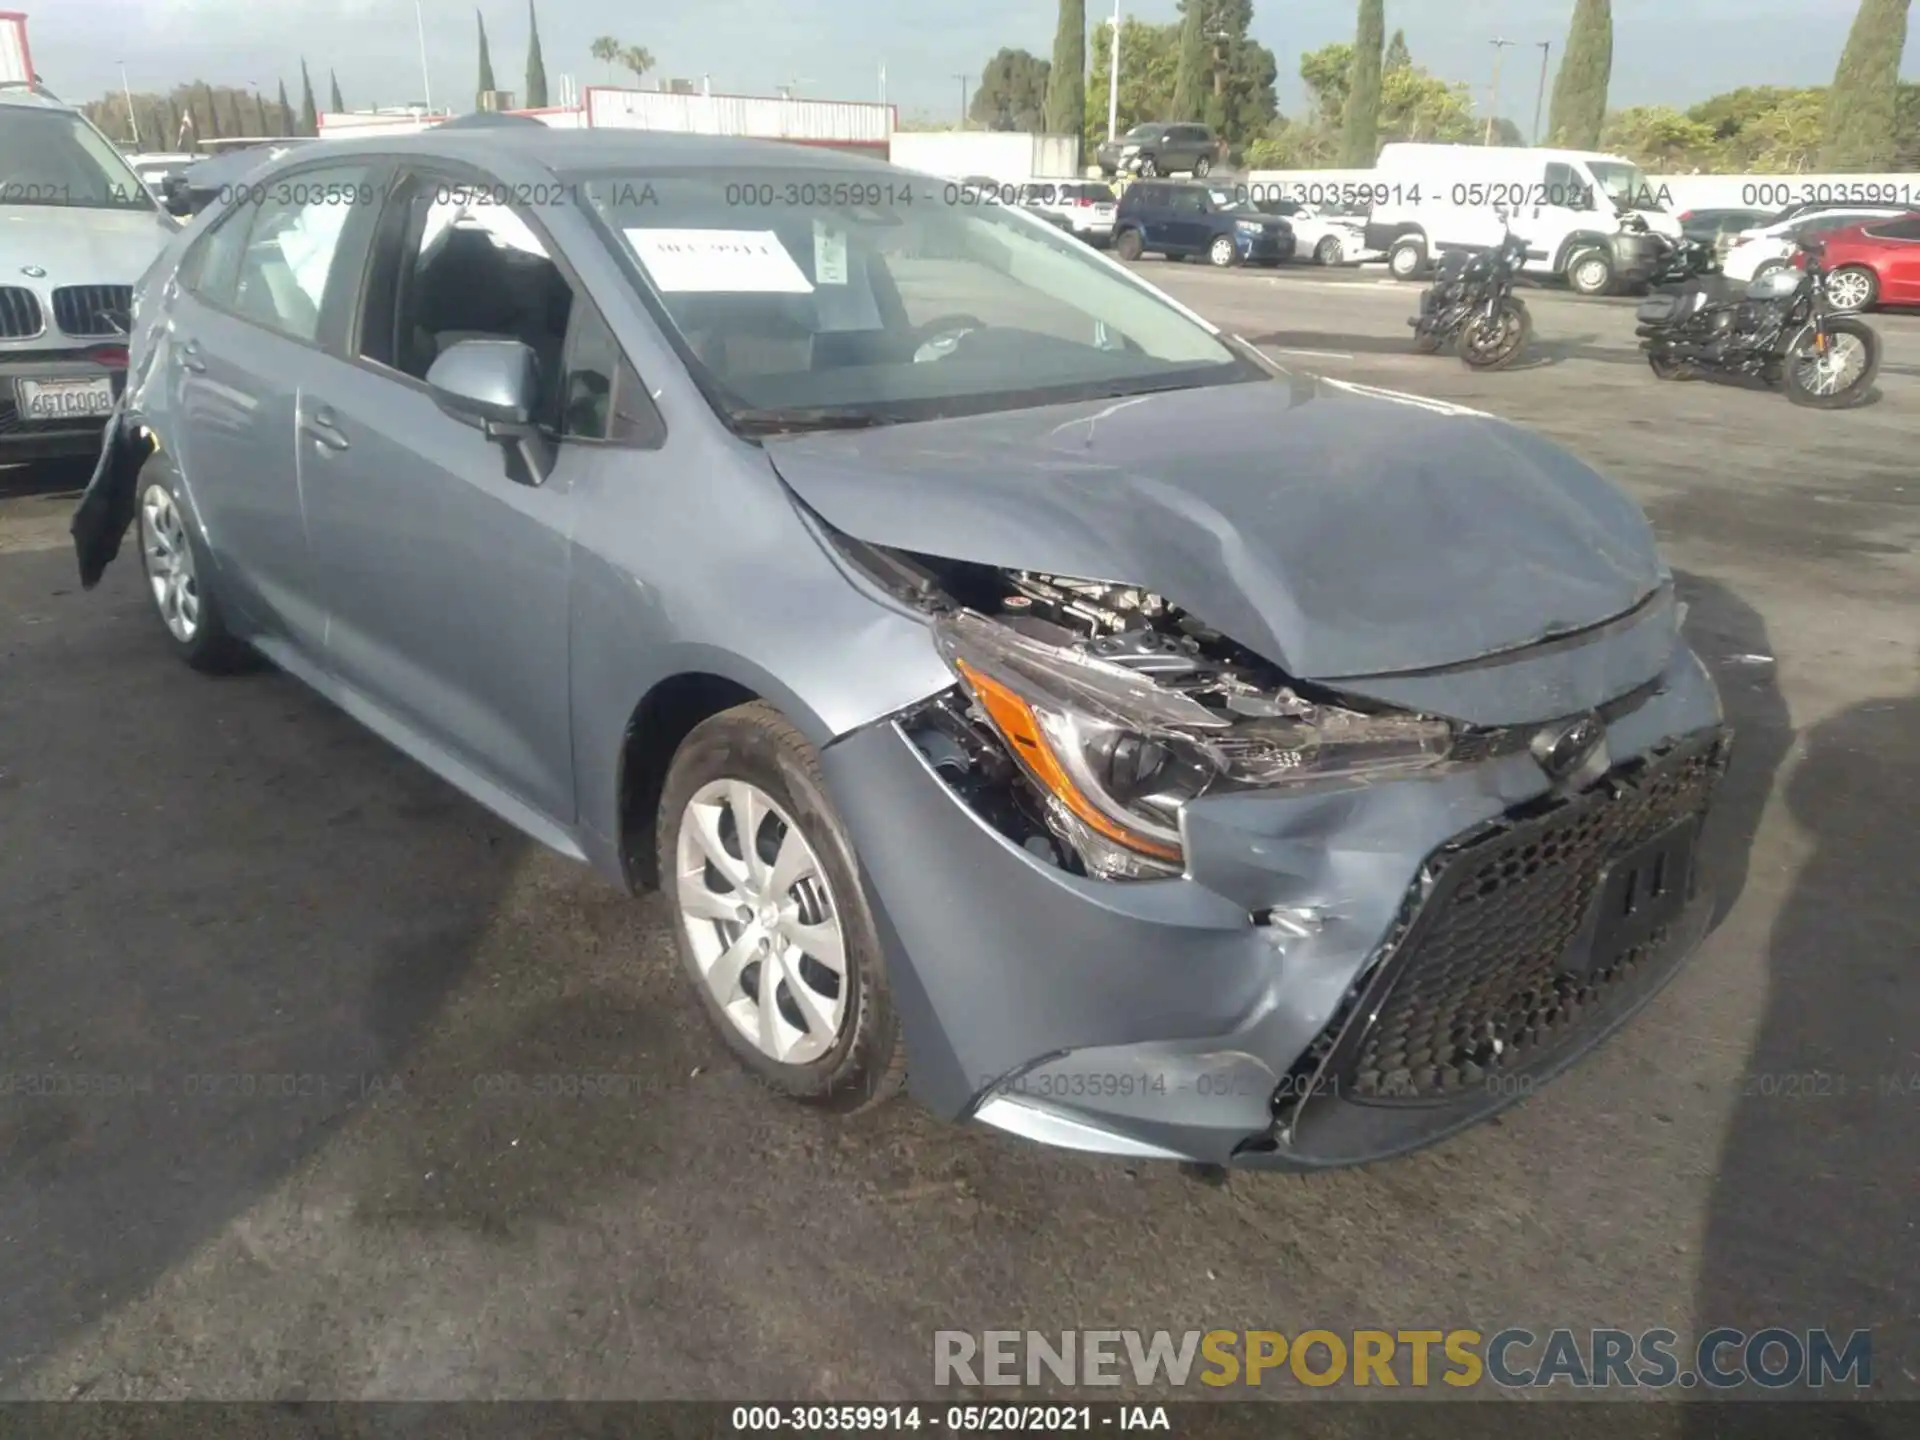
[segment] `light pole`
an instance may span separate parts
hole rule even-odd
[[[1484,143],[1491,146],[1499,102],[1499,86],[1501,57],[1504,49],[1517,43],[1503,38],[1495,38],[1489,42],[1495,49],[1491,93],[1491,102],[1488,116]]]
[[[123,95],[127,108],[129,126],[133,144],[137,149],[141,142],[123,60],[118,62],[123,85]]]
[[[1115,141],[1117,134],[1117,100],[1119,79],[1121,15],[1120,0],[1115,0],[1110,42],[1110,59],[1108,125],[1108,141]]]
[[[1550,42],[1537,42],[1542,52],[1542,58],[1536,98],[1536,108],[1533,122],[1532,139],[1534,145],[1538,146],[1540,139],[1540,128],[1542,104],[1547,77]]]
[[[966,73],[956,73],[954,77],[959,82],[960,92],[960,127],[963,131],[966,127],[967,113],[967,93],[969,77]]]
[[[422,0],[415,0],[416,17],[425,109],[429,117],[433,113]]]

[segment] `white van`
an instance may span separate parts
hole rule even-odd
[[[1578,294],[1599,295],[1643,283],[1657,262],[1661,247],[1653,236],[1679,237],[1682,227],[1668,208],[1669,196],[1630,161],[1614,155],[1558,149],[1391,142],[1383,147],[1371,182],[1373,203],[1364,235],[1368,249],[1386,251],[1392,273],[1404,281],[1419,278],[1437,252],[1450,248],[1496,246],[1509,228],[1527,241],[1527,272],[1564,278]],[[1647,232],[1621,231],[1621,222],[1631,213],[1643,218]]]

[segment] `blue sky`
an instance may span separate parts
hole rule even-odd
[[[1049,55],[1057,12],[1051,0],[694,0],[675,5],[636,4],[631,0],[536,0],[549,79],[569,72],[583,84],[609,78],[587,52],[592,38],[605,33],[652,51],[661,76],[710,77],[715,91],[762,93],[794,80],[803,96],[878,99],[880,66],[887,68],[887,95],[906,112],[941,118],[957,113],[961,71],[974,75],[1002,44]],[[300,57],[307,57],[323,107],[327,71],[337,70],[348,105],[419,99],[421,67],[414,0],[13,0],[27,12],[36,66],[53,90],[83,100],[118,85],[121,58],[133,87],[159,89],[190,78],[272,89],[284,77],[297,104]],[[1830,80],[1856,7],[1855,0],[1616,0],[1612,104],[1689,103],[1740,84],[1821,84]],[[1487,98],[1495,36],[1519,42],[1504,52],[1501,112],[1530,124],[1542,40],[1552,41],[1556,65],[1573,0],[1387,0],[1388,28],[1404,28],[1416,61]],[[1255,0],[1254,35],[1280,59],[1282,111],[1299,108],[1299,55],[1353,33],[1354,0]],[[420,0],[435,99],[470,106],[476,71],[475,6],[468,0]],[[498,83],[518,90],[525,69],[526,0],[481,0]],[[1173,18],[1175,0],[1141,0],[1124,11],[1155,22]],[[1089,24],[1108,10],[1089,0]],[[1906,74],[1920,57],[1910,42]]]

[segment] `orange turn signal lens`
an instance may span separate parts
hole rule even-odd
[[[1184,858],[1180,848],[1132,832],[1101,811],[1075,785],[1051,747],[1030,705],[1011,689],[979,672],[963,660],[954,660],[954,664],[992,722],[1030,774],[1082,822],[1106,838],[1129,849],[1164,860],[1179,862]]]

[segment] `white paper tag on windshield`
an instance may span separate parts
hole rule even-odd
[[[816,285],[845,286],[848,282],[847,251],[847,238],[845,232],[832,230],[823,221],[816,219],[813,224],[814,240],[814,272]]]
[[[633,228],[623,233],[660,291],[672,293],[812,293],[813,288],[774,232],[697,229],[665,229]]]

